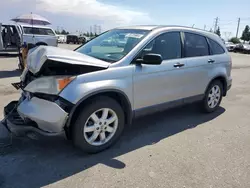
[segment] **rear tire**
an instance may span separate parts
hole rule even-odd
[[[218,109],[222,99],[223,95],[223,86],[221,82],[222,81],[216,80],[212,82],[207,89],[205,96],[202,102],[202,108],[204,112],[209,113],[216,111]]]
[[[74,145],[84,151],[88,153],[97,153],[102,151],[108,148],[116,142],[121,135],[123,131],[125,122],[124,113],[120,105],[113,99],[108,97],[103,96],[94,99],[90,102],[81,110],[75,123],[72,128],[72,137]]]

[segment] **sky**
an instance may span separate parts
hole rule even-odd
[[[249,10],[250,4],[250,0],[243,0],[239,1],[231,0],[211,0],[207,1],[201,0],[120,0],[5,0],[1,2],[0,11],[0,22],[8,23],[10,19],[20,15],[32,12],[40,15],[46,18],[51,22],[54,29],[64,29],[71,32],[80,31],[86,32],[90,30],[90,26],[95,24],[101,26],[102,31],[120,26],[151,24],[156,25],[180,25],[194,27],[207,30],[214,29],[215,19],[218,16],[218,26],[220,26],[222,37],[226,39],[236,35],[236,31],[238,18],[241,18],[239,35],[241,36],[242,32],[246,24],[250,25],[250,14]]]

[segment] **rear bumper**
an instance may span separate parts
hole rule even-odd
[[[6,118],[6,126],[10,131],[19,135],[31,131],[36,132],[42,135],[51,136],[57,135],[62,133],[68,117],[68,113],[67,113],[59,106],[55,103],[34,97],[30,99],[31,100],[26,99],[19,104],[16,109],[15,107],[18,103],[17,101],[13,101],[7,105],[4,109],[4,114]]]

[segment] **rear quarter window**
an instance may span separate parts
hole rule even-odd
[[[212,55],[216,55],[225,53],[225,51],[222,46],[213,40],[208,38],[208,39],[210,46],[211,53]]]
[[[48,28],[37,28],[33,27],[35,28],[29,27],[23,27],[24,33],[27,34],[42,35],[46,35],[55,36],[55,34],[52,29]]]

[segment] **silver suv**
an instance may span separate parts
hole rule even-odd
[[[74,144],[86,152],[95,153],[110,147],[121,136],[123,129],[131,123],[133,118],[187,103],[199,102],[205,112],[214,112],[220,104],[222,97],[226,95],[231,86],[232,81],[231,76],[231,58],[222,40],[216,34],[191,28],[176,26],[134,26],[110,30],[92,40],[73,51],[53,47],[43,46],[37,47],[28,55],[27,66],[21,77],[21,82],[12,84],[17,89],[21,88],[23,92],[19,101],[13,101],[5,107],[6,127],[12,132],[19,134],[25,134],[31,132],[35,132],[45,135],[56,135],[65,132],[68,139],[72,139]]]

